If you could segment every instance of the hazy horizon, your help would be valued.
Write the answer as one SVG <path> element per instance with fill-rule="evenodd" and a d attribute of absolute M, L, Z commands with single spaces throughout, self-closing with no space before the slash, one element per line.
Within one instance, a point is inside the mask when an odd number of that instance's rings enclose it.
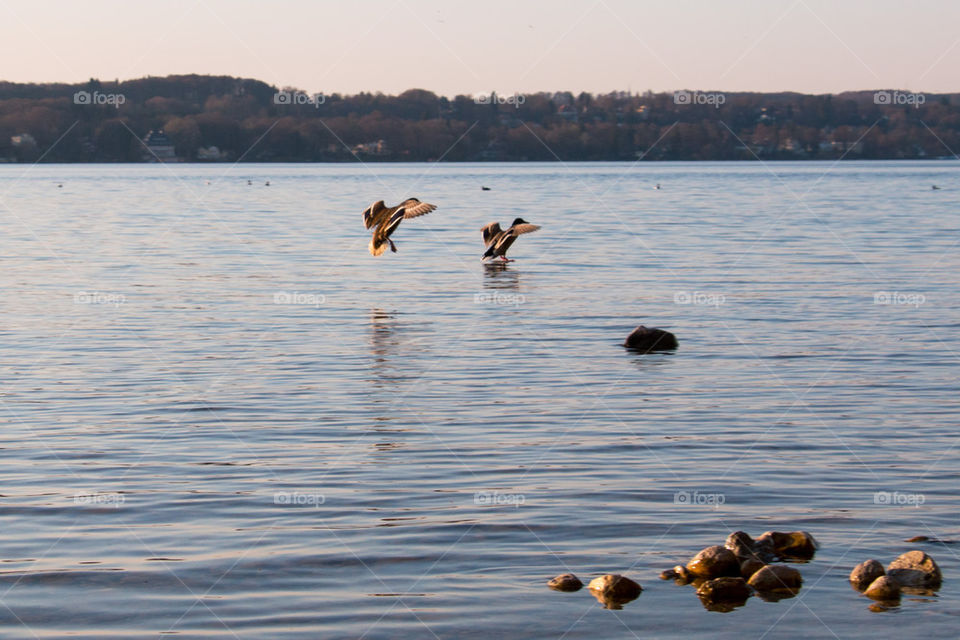
<path fill-rule="evenodd" d="M 449 7 L 437 1 L 376 0 L 359 6 L 294 0 L 268 5 L 249 1 L 207 0 L 173 0 L 157 11 L 146 5 L 129 6 L 115 0 L 99 0 L 81 5 L 57 1 L 36 5 L 17 1 L 0 5 L 7 28 L 0 50 L 6 60 L 19 59 L 15 68 L 2 69 L 0 79 L 15 82 L 77 82 L 188 74 L 240 76 L 316 92 L 353 94 L 363 91 L 396 94 L 413 87 L 443 95 L 553 91 L 593 92 L 698 89 L 819 94 L 896 88 L 935 93 L 960 91 L 953 71 L 960 59 L 960 5 L 934 0 L 915 2 L 853 0 L 836 7 L 823 0 L 799 0 L 774 6 L 752 0 L 739 0 L 719 6 L 691 1 L 664 6 L 655 3 L 600 0 L 591 3 L 556 5 L 537 0 L 519 5 L 499 1 L 477 5 Z"/>

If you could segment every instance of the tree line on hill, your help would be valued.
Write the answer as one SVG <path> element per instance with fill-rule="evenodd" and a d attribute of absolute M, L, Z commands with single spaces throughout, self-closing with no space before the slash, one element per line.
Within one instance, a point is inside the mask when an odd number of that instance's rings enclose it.
<path fill-rule="evenodd" d="M 444 97 L 415 88 L 394 96 L 380 93 L 310 94 L 291 88 L 278 88 L 257 80 L 218 76 L 188 75 L 105 82 L 94 79 L 82 84 L 27 84 L 0 82 L 0 162 L 138 162 L 157 158 L 158 143 L 168 142 L 170 160 L 199 161 L 512 161 L 818 159 L 876 159 L 952 157 L 960 148 L 960 94 L 915 94 L 898 91 L 867 91 L 836 94 L 698 92 L 577 94 L 569 92 Z M 159 134 L 144 142 L 150 131 Z"/>

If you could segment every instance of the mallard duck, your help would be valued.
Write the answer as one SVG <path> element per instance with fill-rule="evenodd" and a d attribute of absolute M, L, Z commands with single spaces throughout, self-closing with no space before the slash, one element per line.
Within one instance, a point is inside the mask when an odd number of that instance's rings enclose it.
<path fill-rule="evenodd" d="M 507 251 L 519 235 L 536 231 L 541 226 L 531 224 L 520 218 L 516 218 L 507 230 L 502 230 L 498 222 L 491 223 L 482 228 L 483 240 L 487 244 L 487 248 L 481 259 L 484 260 L 498 256 L 505 262 L 512 261 L 505 256 Z"/>
<path fill-rule="evenodd" d="M 432 204 L 422 202 L 416 198 L 409 198 L 395 207 L 386 207 L 382 200 L 376 202 L 366 209 L 363 213 L 364 224 L 367 229 L 375 228 L 370 242 L 368 246 L 370 253 L 374 256 L 380 256 L 385 252 L 388 243 L 392 252 L 398 252 L 396 247 L 390 237 L 403 219 L 414 218 L 434 211 L 437 207 Z"/>

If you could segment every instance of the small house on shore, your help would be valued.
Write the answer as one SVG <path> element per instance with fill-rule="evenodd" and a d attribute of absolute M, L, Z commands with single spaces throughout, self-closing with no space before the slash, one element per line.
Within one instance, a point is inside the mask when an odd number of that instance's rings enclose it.
<path fill-rule="evenodd" d="M 143 142 L 146 148 L 142 157 L 145 162 L 177 162 L 179 159 L 176 154 L 174 146 L 167 137 L 162 129 L 157 130 L 152 130 L 143 138 Z"/>

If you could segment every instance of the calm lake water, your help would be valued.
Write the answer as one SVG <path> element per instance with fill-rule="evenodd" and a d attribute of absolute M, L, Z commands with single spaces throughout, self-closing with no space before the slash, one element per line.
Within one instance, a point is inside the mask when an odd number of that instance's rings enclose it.
<path fill-rule="evenodd" d="M 915 534 L 960 539 L 960 382 L 960 162 L 389 165 L 0 166 L 0 254 L 4 295 L 0 345 L 0 634 L 5 638 L 724 638 L 839 638 L 884 636 L 894 624 L 910 637 L 955 638 L 960 620 L 960 545 L 904 543 Z M 755 598 L 732 613 L 706 612 L 691 588 L 660 581 L 657 574 L 736 531 L 809 530 L 821 544 L 798 597 L 773 603 Z M 879 613 L 846 582 L 851 567 L 872 556 L 885 563 L 914 547 L 934 556 L 947 578 L 937 597 L 907 597 L 899 608 Z M 436 213 L 404 222 L 395 236 L 399 253 L 370 257 L 360 214 L 375 199 L 395 203 L 409 194 L 439 205 Z M 603 573 L 624 573 L 644 585 L 643 595 L 619 611 L 603 609 L 588 592 L 554 593 L 544 583 L 567 570 L 587 580 Z M 515 242 L 508 267 L 481 266 L 480 226 L 520 216 L 544 228 Z M 672 330 L 681 344 L 675 353 L 635 355 L 619 347 L 625 336 L 640 323 Z"/>

